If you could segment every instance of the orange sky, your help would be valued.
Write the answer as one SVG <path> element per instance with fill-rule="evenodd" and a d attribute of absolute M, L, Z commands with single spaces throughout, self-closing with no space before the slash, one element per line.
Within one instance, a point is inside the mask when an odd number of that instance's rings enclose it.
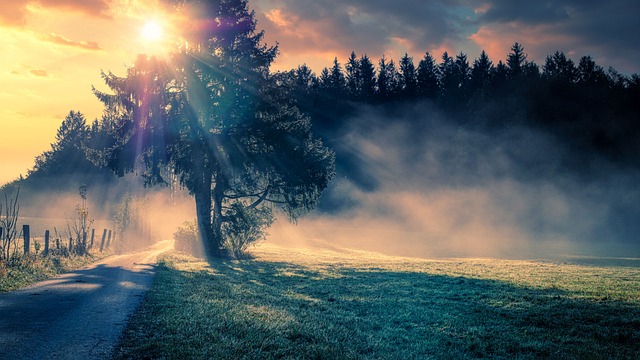
<path fill-rule="evenodd" d="M 353 49 L 359 56 L 366 52 L 376 63 L 383 54 L 388 58 L 397 59 L 407 51 L 417 61 L 429 50 L 438 60 L 443 51 L 468 53 L 471 62 L 484 48 L 495 63 L 504 58 L 515 40 L 523 43 L 531 58 L 540 65 L 545 56 L 560 48 L 572 57 L 590 54 L 604 66 L 613 65 L 624 72 L 637 72 L 638 47 L 626 46 L 624 54 L 633 60 L 607 58 L 606 46 L 622 46 L 636 43 L 637 24 L 627 32 L 633 11 L 622 11 L 610 20 L 602 15 L 606 10 L 596 6 L 584 7 L 579 1 L 563 0 L 555 9 L 532 2 L 521 2 L 529 9 L 514 7 L 511 0 L 466 0 L 453 7 L 443 0 L 428 2 L 417 0 L 384 3 L 361 0 L 319 0 L 312 2 L 288 0 L 249 0 L 249 6 L 255 10 L 259 29 L 265 29 L 268 44 L 279 42 L 281 52 L 274 65 L 274 69 L 289 69 L 306 62 L 318 73 L 336 57 L 343 63 Z M 33 166 L 34 157 L 49 149 L 57 129 L 70 110 L 80 111 L 91 121 L 101 115 L 101 105 L 90 91 L 92 85 L 103 89 L 100 70 L 122 74 L 138 53 L 158 52 L 159 44 L 142 38 L 141 30 L 149 19 L 156 18 L 166 27 L 170 26 L 169 15 L 162 11 L 156 0 L 0 0 L 0 38 L 3 46 L 0 64 L 0 185 L 16 178 Z M 598 40 L 610 29 L 624 35 Z M 597 6 L 617 8 L 615 3 L 628 0 L 617 0 Z"/>
<path fill-rule="evenodd" d="M 55 141 L 55 133 L 65 116 L 71 110 L 78 110 L 85 114 L 89 121 L 100 116 L 102 107 L 91 91 L 91 86 L 101 87 L 103 82 L 100 77 L 101 68 L 122 74 L 138 53 L 154 50 L 155 44 L 149 44 L 141 37 L 141 30 L 149 17 L 153 17 L 155 12 L 153 1 L 124 0 L 111 2 L 109 7 L 106 2 L 85 0 L 43 0 L 39 1 L 26 1 L 27 5 L 20 1 L 1 1 L 0 6 L 0 37 L 4 52 L 0 60 L 0 184 L 16 178 L 32 167 L 35 156 L 49 149 L 51 143 Z"/>

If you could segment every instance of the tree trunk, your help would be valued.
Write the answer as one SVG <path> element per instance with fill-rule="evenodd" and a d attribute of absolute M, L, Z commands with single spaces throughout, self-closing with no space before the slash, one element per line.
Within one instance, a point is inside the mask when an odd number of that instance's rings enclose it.
<path fill-rule="evenodd" d="M 222 209 L 222 201 L 224 192 L 223 187 L 219 180 L 214 187 L 213 194 L 213 210 L 212 229 L 214 238 L 214 242 L 217 249 L 218 253 L 221 253 L 223 246 L 222 224 L 223 220 Z"/>
<path fill-rule="evenodd" d="M 212 216 L 212 195 L 211 191 L 212 177 L 211 172 L 205 169 L 194 194 L 196 205 L 196 212 L 198 229 L 204 249 L 205 255 L 208 258 L 213 258 L 220 255 L 220 238 L 219 234 L 216 234 Z"/>

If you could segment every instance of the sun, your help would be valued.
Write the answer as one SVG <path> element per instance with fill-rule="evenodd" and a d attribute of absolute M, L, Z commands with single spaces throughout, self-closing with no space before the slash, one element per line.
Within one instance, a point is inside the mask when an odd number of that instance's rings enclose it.
<path fill-rule="evenodd" d="M 144 40 L 151 42 L 155 42 L 160 41 L 163 37 L 163 28 L 157 21 L 153 20 L 148 20 L 144 25 L 141 30 L 141 35 Z"/>

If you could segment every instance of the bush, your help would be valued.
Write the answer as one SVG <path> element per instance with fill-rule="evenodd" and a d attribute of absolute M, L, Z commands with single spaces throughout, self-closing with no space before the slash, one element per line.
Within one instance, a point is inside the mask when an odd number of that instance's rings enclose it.
<path fill-rule="evenodd" d="M 231 255 L 237 258 L 242 258 L 247 256 L 247 250 L 249 246 L 265 239 L 267 234 L 266 229 L 273 223 L 274 219 L 271 209 L 267 207 L 255 208 L 250 208 L 245 206 L 241 203 L 236 203 L 231 206 L 230 213 L 230 221 L 225 223 L 222 228 L 224 240 L 224 245 Z"/>
<path fill-rule="evenodd" d="M 175 249 L 198 257 L 203 257 L 204 253 L 201 244 L 196 220 L 192 221 L 185 221 L 177 230 L 173 235 L 175 242 Z"/>

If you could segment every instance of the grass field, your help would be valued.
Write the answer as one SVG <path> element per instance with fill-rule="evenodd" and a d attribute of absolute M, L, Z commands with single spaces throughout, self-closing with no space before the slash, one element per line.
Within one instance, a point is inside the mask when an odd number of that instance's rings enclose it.
<path fill-rule="evenodd" d="M 255 260 L 219 260 L 208 263 L 179 254 L 169 255 L 159 267 L 155 282 L 139 310 L 132 318 L 116 353 L 116 358 L 175 359 L 266 359 L 271 358 L 302 359 L 435 359 L 493 358 L 516 359 L 640 359 L 640 261 L 636 259 L 607 260 L 605 265 L 592 264 L 603 259 L 576 258 L 570 262 L 463 259 L 430 260 L 390 257 L 365 252 L 291 249 L 265 244 L 255 251 Z"/>

